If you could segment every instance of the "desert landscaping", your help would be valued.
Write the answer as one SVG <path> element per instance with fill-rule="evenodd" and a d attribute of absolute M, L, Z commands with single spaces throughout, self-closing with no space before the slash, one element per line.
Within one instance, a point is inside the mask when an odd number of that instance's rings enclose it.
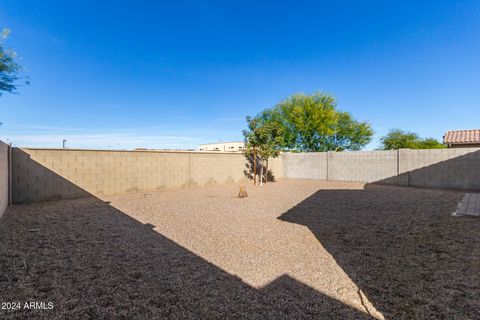
<path fill-rule="evenodd" d="M 44 300 L 53 302 L 56 311 L 28 310 L 2 312 L 2 319 L 26 318 L 59 319 L 66 317 L 131 319 L 136 317 L 190 319 L 253 318 L 286 318 L 309 319 L 313 318 L 364 319 L 422 318 L 473 319 L 480 313 L 480 238 L 472 230 L 480 228 L 480 219 L 451 216 L 463 194 L 459 192 L 352 183 L 283 179 L 260 188 L 247 185 L 248 198 L 237 198 L 238 183 L 199 187 L 170 189 L 165 191 L 21 204 L 8 209 L 0 224 L 0 286 L 4 300 Z"/>
<path fill-rule="evenodd" d="M 141 319 L 207 320 L 226 319 L 311 320 L 375 319 L 384 320 L 480 320 L 480 65 L 480 1 L 112 1 L 26 1 L 0 0 L 0 249 L 0 320 L 80 320 Z"/>

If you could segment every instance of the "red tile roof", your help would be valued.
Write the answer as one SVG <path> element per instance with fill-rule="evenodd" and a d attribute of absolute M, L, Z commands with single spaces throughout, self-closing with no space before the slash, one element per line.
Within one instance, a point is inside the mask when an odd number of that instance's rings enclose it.
<path fill-rule="evenodd" d="M 449 131 L 445 133 L 444 138 L 444 143 L 447 144 L 479 144 L 480 142 L 480 129 L 476 130 L 467 130 Z"/>

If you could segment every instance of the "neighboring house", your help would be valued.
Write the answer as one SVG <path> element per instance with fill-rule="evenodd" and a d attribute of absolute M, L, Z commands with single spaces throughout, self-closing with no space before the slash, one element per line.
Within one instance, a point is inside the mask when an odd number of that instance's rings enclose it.
<path fill-rule="evenodd" d="M 465 130 L 449 131 L 445 133 L 443 141 L 449 148 L 457 148 L 476 147 L 480 147 L 480 129 L 475 130 Z"/>
<path fill-rule="evenodd" d="M 198 150 L 201 151 L 210 151 L 229 152 L 241 152 L 244 150 L 245 146 L 244 147 L 244 142 L 238 141 L 234 141 L 232 142 L 221 142 L 205 144 L 202 144 L 198 146 Z"/>

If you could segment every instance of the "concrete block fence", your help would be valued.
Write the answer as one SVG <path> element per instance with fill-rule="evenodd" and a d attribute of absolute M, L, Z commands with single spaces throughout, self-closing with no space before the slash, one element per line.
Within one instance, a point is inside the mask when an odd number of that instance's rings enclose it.
<path fill-rule="evenodd" d="M 2 216 L 9 203 L 9 146 L 6 144 L 0 141 L 0 217 Z"/>
<path fill-rule="evenodd" d="M 230 182 L 237 182 L 246 178 L 243 172 L 246 163 L 243 155 L 238 153 L 139 151 L 80 150 L 66 149 L 47 149 L 13 148 L 13 163 L 12 167 L 13 179 L 12 193 L 14 202 L 26 202 L 59 199 L 77 198 L 89 195 L 109 195 L 133 192 L 144 192 L 164 190 L 169 188 L 198 186 Z M 273 159 L 271 166 L 273 170 L 281 170 L 281 166 Z M 280 177 L 281 173 L 277 172 L 276 176 Z"/>
<path fill-rule="evenodd" d="M 78 198 L 90 195 L 109 195 L 133 192 L 149 192 L 178 187 L 188 187 L 230 182 L 238 182 L 245 179 L 246 162 L 243 155 L 236 153 L 190 152 L 89 150 L 21 148 L 11 148 L 11 195 L 14 202 L 27 202 L 60 199 Z M 270 160 L 269 166 L 275 178 L 312 179 L 335 181 L 351 181 L 435 188 L 442 188 L 464 190 L 480 190 L 480 148 L 464 148 L 460 149 L 371 151 L 308 153 L 284 153 L 278 158 Z M 0 214 L 8 204 L 8 146 L 0 142 Z"/>
<path fill-rule="evenodd" d="M 314 179 L 336 181 L 345 181 L 390 184 L 405 186 L 467 190 L 480 190 L 480 148 L 461 148 L 453 149 L 413 150 L 405 149 L 386 151 L 331 152 L 309 153 L 286 153 L 282 155 L 284 177 L 294 179 Z"/>

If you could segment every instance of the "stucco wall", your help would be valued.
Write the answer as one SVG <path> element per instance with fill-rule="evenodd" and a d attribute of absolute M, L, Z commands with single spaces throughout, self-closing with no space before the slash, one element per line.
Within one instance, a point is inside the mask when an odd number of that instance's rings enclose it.
<path fill-rule="evenodd" d="M 9 184 L 8 177 L 8 145 L 0 141 L 0 218 L 4 212 L 8 205 L 9 199 L 9 193 L 8 188 Z"/>
<path fill-rule="evenodd" d="M 240 181 L 244 179 L 245 159 L 243 155 L 238 153 L 134 151 L 77 150 L 63 149 L 27 149 L 13 148 L 13 202 L 25 202 L 83 197 L 91 194 L 95 195 L 155 191 L 168 188 L 183 187 Z M 275 159 L 270 162 L 270 167 L 277 178 L 282 177 L 280 159 Z"/>

